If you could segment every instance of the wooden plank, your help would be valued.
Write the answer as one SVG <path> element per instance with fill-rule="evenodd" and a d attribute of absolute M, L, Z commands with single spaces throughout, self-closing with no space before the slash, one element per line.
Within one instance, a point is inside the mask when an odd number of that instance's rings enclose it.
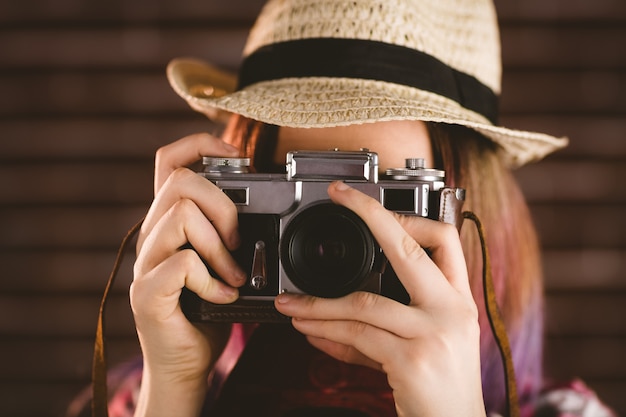
<path fill-rule="evenodd" d="M 509 71 L 503 74 L 501 104 L 501 111 L 505 113 L 539 113 L 543 112 L 564 113 L 572 112 L 576 113 L 583 112 L 612 115 L 626 113 L 626 99 L 620 92 L 626 88 L 626 73 L 617 70 L 573 71 L 549 71 L 545 70 Z"/>
<path fill-rule="evenodd" d="M 5 161 L 51 160 L 60 159 L 64 161 L 77 160 L 124 159 L 148 159 L 152 161 L 158 148 L 192 133 L 205 132 L 219 134 L 221 129 L 204 116 L 188 109 L 179 117 L 132 117 L 110 118 L 95 114 L 93 118 L 40 118 L 21 120 L 0 120 L 0 128 L 3 140 L 0 140 L 0 160 Z"/>
<path fill-rule="evenodd" d="M 549 249 L 558 248 L 562 249 L 583 248 L 607 248 L 614 247 L 621 248 L 626 246 L 626 219 L 624 215 L 624 207 L 619 205 L 608 205 L 594 204 L 573 206 L 568 204 L 558 205 L 545 205 L 531 205 L 531 210 L 541 240 L 544 247 Z"/>
<path fill-rule="evenodd" d="M 9 384 L 17 388 L 27 380 L 35 386 L 45 384 L 39 381 L 53 381 L 56 385 L 60 374 L 63 380 L 86 381 L 88 377 L 91 343 L 87 341 L 62 342 L 48 341 L 34 341 L 30 342 L 10 341 L 3 344 L 4 351 L 11 354 L 4 356 L 8 366 L 2 386 Z M 601 397 L 607 401 L 612 397 L 605 397 L 602 393 L 608 390 L 605 385 L 614 386 L 614 377 L 624 372 L 623 361 L 619 360 L 625 347 L 624 342 L 603 339 L 588 341 L 581 341 L 564 338 L 550 338 L 547 348 L 546 361 L 549 365 L 550 374 L 559 378 L 583 377 L 587 381 L 592 381 L 591 386 L 599 390 Z M 124 357 L 132 357 L 136 352 L 135 342 L 129 341 L 128 346 L 122 349 L 126 351 L 116 356 L 112 364 Z M 603 378 L 609 380 L 608 384 L 594 382 Z M 590 358 L 594 358 L 594 363 L 587 365 L 583 363 Z M 24 388 L 26 392 L 32 386 L 28 385 Z M 7 357 L 15 358 L 8 362 Z M 562 351 L 567 352 L 564 359 Z M 69 397 L 73 393 L 68 392 Z"/>
<path fill-rule="evenodd" d="M 147 207 L 127 207 L 121 206 L 114 209 L 110 207 L 54 207 L 30 207 L 0 208 L 0 229 L 4 231 L 0 236 L 0 247 L 8 250 L 46 248 L 116 248 L 127 230 L 145 214 Z M 574 205 L 536 204 L 530 206 L 543 246 L 549 249 L 596 248 L 622 247 L 626 246 L 624 207 L 619 205 Z"/>
<path fill-rule="evenodd" d="M 580 341 L 568 339 L 553 339 L 549 340 L 546 352 L 546 359 L 549 369 L 549 374 L 560 379 L 568 379 L 574 377 L 581 377 L 586 380 L 611 379 L 624 374 L 624 362 L 619 360 L 626 346 L 623 340 L 602 339 L 587 341 Z M 49 343 L 25 344 L 21 342 L 8 342 L 6 352 L 20 359 L 11 361 L 7 364 L 10 368 L 7 376 L 23 381 L 29 377 L 36 376 L 36 381 L 46 381 L 46 376 L 56 378 L 60 374 L 75 380 L 88 377 L 89 369 L 88 363 L 90 358 L 90 344 L 86 342 L 62 343 Z M 127 357 L 132 357 L 134 353 L 134 346 L 128 346 Z M 588 363 L 580 358 L 594 358 L 593 363 Z M 43 351 L 50 352 L 46 357 L 41 355 Z M 72 358 L 69 362 L 68 355 Z"/>
<path fill-rule="evenodd" d="M 114 209 L 101 207 L 33 208 L 28 207 L 10 208 L 0 208 L 0 228 L 4 231 L 0 238 L 0 246 L 11 250 L 32 248 L 110 248 L 117 247 L 125 232 L 147 212 L 147 206 Z M 624 207 L 617 205 L 575 205 L 532 205 L 531 209 L 543 246 L 550 249 L 595 248 L 622 247 L 626 246 Z"/>
<path fill-rule="evenodd" d="M 0 280 L 0 292 L 23 293 L 34 291 L 52 294 L 75 293 L 100 295 L 103 289 L 105 280 L 112 269 L 117 249 L 113 246 L 108 250 L 66 250 L 52 249 L 44 251 L 30 250 L 4 251 L 0 252 L 0 261 L 5 279 Z M 577 290 L 587 290 L 596 291 L 604 289 L 611 291 L 626 291 L 626 280 L 623 275 L 626 268 L 626 250 L 617 248 L 600 249 L 582 248 L 573 250 L 559 249 L 547 250 L 543 253 L 546 287 L 548 291 Z M 118 288 L 126 287 L 132 278 L 132 265 L 134 261 L 134 244 L 131 244 L 118 277 Z"/>
<path fill-rule="evenodd" d="M 623 120 L 623 116 L 618 114 L 613 116 L 605 115 L 584 114 L 578 115 L 549 115 L 537 113 L 527 115 L 508 113 L 503 113 L 501 120 L 503 126 L 524 130 L 537 131 L 558 136 L 568 136 L 570 140 L 569 146 L 557 152 L 551 159 L 565 157 L 571 157 L 589 159 L 622 159 L 626 153 L 626 141 L 622 139 L 626 136 L 626 124 Z"/>
<path fill-rule="evenodd" d="M 198 113 L 188 109 L 176 117 L 140 117 L 131 115 L 119 118 L 110 118 L 100 114 L 89 118 L 31 118 L 20 120 L 0 119 L 0 129 L 3 138 L 0 142 L 0 161 L 22 161 L 60 158 L 65 161 L 79 159 L 148 158 L 152 160 L 154 153 L 159 147 L 192 133 L 205 132 L 219 134 L 220 128 Z M 587 114 L 579 116 L 505 113 L 501 119 L 502 125 L 513 128 L 543 132 L 559 136 L 567 134 L 570 138 L 570 145 L 557 153 L 556 157 L 572 157 L 590 159 L 619 159 L 626 155 L 626 124 L 621 116 L 599 116 Z"/>
<path fill-rule="evenodd" d="M 227 2 L 199 2 L 191 0 L 168 0 L 127 2 L 123 0 L 113 0 L 102 3 L 92 3 L 86 4 L 80 0 L 32 0 L 27 4 L 10 1 L 3 1 L 0 5 L 0 22 L 18 24 L 32 24 L 51 23 L 62 24 L 71 21 L 78 21 L 88 23 L 128 22 L 143 23 L 155 23 L 210 19 L 217 22 L 242 21 L 252 21 L 266 0 L 231 0 Z"/>
<path fill-rule="evenodd" d="M 0 381 L 3 399 L 0 405 L 0 415 L 51 416 L 63 415 L 70 402 L 83 390 L 88 387 L 91 376 L 91 363 L 93 355 L 93 337 L 82 339 L 57 339 L 33 338 L 2 340 L 3 354 L 0 364 L 3 371 Z M 140 355 L 139 347 L 136 337 L 126 338 L 109 338 L 107 340 L 107 354 L 111 370 L 127 361 Z M 17 399 L 13 400 L 3 400 L 7 393 Z M 40 412 L 42 406 L 48 407 L 48 411 Z M 42 390 L 43 395 L 36 395 Z M 21 410 L 15 414 L 13 410 Z M 31 400 L 37 397 L 37 401 Z"/>
<path fill-rule="evenodd" d="M 153 170 L 151 160 L 144 163 L 110 161 L 112 162 L 66 163 L 6 164 L 0 165 L 0 204 L 107 204 L 134 204 L 148 205 L 152 198 Z"/>
<path fill-rule="evenodd" d="M 101 295 L 59 295 L 38 293 L 31 294 L 0 294 L 0 332 L 5 335 L 18 336 L 34 335 L 56 337 L 88 336 L 94 334 L 96 319 Z M 547 319 L 546 323 L 549 336 L 575 336 L 580 338 L 602 336 L 626 336 L 626 292 L 593 292 L 589 293 L 555 292 L 548 292 L 546 299 Z M 134 334 L 133 320 L 126 288 L 121 289 L 110 298 L 107 316 L 108 334 L 114 336 L 121 335 L 128 336 Z M 125 283 L 127 289 L 130 280 L 125 276 Z"/>
<path fill-rule="evenodd" d="M 0 208 L 0 228 L 3 232 L 0 236 L 0 248 L 14 249 L 27 248 L 33 249 L 54 248 L 60 249 L 67 248 L 116 248 L 128 229 L 144 216 L 147 210 L 147 206 L 134 206 L 120 207 L 114 210 L 109 207 L 43 207 Z"/>
<path fill-rule="evenodd" d="M 209 25 L 205 28 L 194 29 L 184 28 L 160 28 L 156 26 L 123 28 L 113 27 L 102 28 L 86 27 L 39 29 L 18 29 L 0 32 L 0 50 L 4 51 L 0 58 L 0 65 L 4 71 L 43 70 L 92 70 L 101 68 L 134 71 L 139 68 L 165 71 L 166 64 L 175 57 L 190 56 L 205 59 L 222 68 L 232 70 L 238 67 L 249 27 L 217 27 Z"/>
<path fill-rule="evenodd" d="M 37 293 L 33 294 L 0 294 L 0 311 L 2 315 L 0 319 L 0 333 L 5 337 L 17 338 L 31 336 L 57 338 L 89 337 L 95 335 L 97 320 L 101 296 L 97 295 L 93 296 L 77 295 L 57 295 Z M 132 337 L 135 333 L 134 322 L 127 292 L 113 294 L 108 301 L 106 317 L 107 323 L 107 335 L 112 336 Z"/>
<path fill-rule="evenodd" d="M 46 294 L 51 297 L 58 295 L 91 295 L 98 299 L 102 294 L 107 280 L 113 268 L 117 248 L 113 247 L 109 250 L 63 250 L 53 249 L 42 251 L 37 250 L 13 251 L 0 251 L 0 261 L 5 279 L 0 280 L 0 294 Z M 132 279 L 132 267 L 135 259 L 133 242 L 130 246 L 118 273 L 116 281 L 116 288 L 118 292 L 127 291 L 128 286 Z"/>
<path fill-rule="evenodd" d="M 12 383 L 0 383 L 0 389 L 3 400 L 0 404 L 0 415 L 16 417 L 29 417 L 33 416 L 44 417 L 57 417 L 65 411 L 70 400 L 76 397 L 79 392 L 84 388 L 86 384 L 57 382 L 47 383 L 32 382 L 20 383 L 10 382 Z M 626 410 L 626 401 L 622 393 L 626 390 L 626 384 L 616 381 L 596 379 L 586 379 L 584 382 L 597 393 L 601 400 L 618 410 Z M 623 411 L 618 414 L 623 416 Z M 31 400 L 37 397 L 37 401 Z"/>
<path fill-rule="evenodd" d="M 580 203 L 602 202 L 606 204 L 611 203 L 622 203 L 626 208 L 626 187 L 619 186 L 626 176 L 626 154 L 622 161 L 552 161 L 529 165 L 516 171 L 516 177 L 520 184 L 528 201 L 536 203 L 549 202 L 561 203 L 565 202 Z"/>
<path fill-rule="evenodd" d="M 86 383 L 82 384 L 78 382 L 0 382 L 0 389 L 3 400 L 0 404 L 0 415 L 16 417 L 29 417 L 33 416 L 44 417 L 56 417 L 63 414 L 70 400 L 76 397 L 81 390 L 85 387 Z M 596 379 L 585 379 L 585 383 L 594 390 L 603 401 L 618 410 L 626 410 L 626 401 L 622 393 L 626 390 L 626 384 L 620 381 Z M 37 401 L 31 400 L 37 397 Z M 619 415 L 624 414 L 620 411 Z"/>
<path fill-rule="evenodd" d="M 30 207 L 0 208 L 0 228 L 4 231 L 0 237 L 0 247 L 13 250 L 31 248 L 108 248 L 117 247 L 125 232 L 147 212 L 147 205 L 143 207 L 120 207 L 115 209 L 100 207 Z M 607 248 L 612 246 L 621 247 L 626 246 L 624 207 L 619 205 L 603 205 L 599 204 L 587 205 L 542 205 L 531 205 L 531 210 L 544 247 L 549 248 Z"/>
<path fill-rule="evenodd" d="M 626 338 L 591 338 L 569 337 L 551 337 L 546 340 L 545 359 L 546 374 L 558 379 L 568 379 L 577 377 L 597 379 L 624 380 L 626 373 L 626 361 L 622 360 L 626 348 Z"/>
<path fill-rule="evenodd" d="M 68 72 L 6 76 L 0 79 L 0 90 L 13 99 L 9 101 L 0 101 L 0 115 L 4 117 L 20 117 L 38 115 L 120 115 L 130 113 L 158 116 L 164 113 L 188 111 L 187 104 L 170 89 L 163 71 L 139 73 L 106 73 Z"/>
<path fill-rule="evenodd" d="M 592 338 L 598 336 L 615 337 L 613 336 L 626 337 L 626 291 L 620 292 L 586 292 L 582 293 L 560 292 L 548 292 L 546 299 L 546 326 L 548 337 L 557 336 L 569 336 L 581 338 Z"/>
<path fill-rule="evenodd" d="M 16 338 L 11 340 L 3 339 L 2 344 L 4 357 L 0 359 L 3 371 L 1 382 L 33 382 L 72 382 L 87 383 L 91 375 L 91 365 L 93 357 L 93 338 L 73 339 L 23 338 Z M 136 337 L 107 339 L 107 354 L 111 367 L 136 357 L 140 352 Z"/>
<path fill-rule="evenodd" d="M 0 102 L 0 116 L 5 118 L 41 115 L 66 115 L 79 116 L 136 114 L 157 116 L 188 111 L 187 105 L 170 88 L 162 71 L 147 71 L 138 73 L 68 72 L 59 72 L 39 74 L 9 74 L 0 79 L 0 89 L 13 100 Z M 503 80 L 502 112 L 509 113 L 573 112 L 580 113 L 587 112 L 611 115 L 626 111 L 626 98 L 620 93 L 626 86 L 626 73 L 615 71 L 581 71 L 577 72 L 539 71 L 516 72 L 505 73 Z"/>
<path fill-rule="evenodd" d="M 235 70 L 239 65 L 249 27 L 231 25 L 224 27 L 207 24 L 199 26 L 167 27 L 160 26 L 98 27 L 82 26 L 55 28 L 19 28 L 0 32 L 0 65 L 5 72 L 29 69 L 95 69 L 99 68 L 132 70 L 137 67 L 156 69 L 163 68 L 170 59 L 179 56 L 193 56 L 207 60 L 224 69 Z M 626 65 L 626 56 L 617 53 L 626 38 L 626 29 L 621 25 L 583 27 L 577 26 L 556 26 L 547 24 L 539 26 L 504 26 L 501 31 L 504 73 L 517 68 L 584 69 L 599 69 L 622 68 Z"/>
<path fill-rule="evenodd" d="M 624 54 L 614 53 L 621 49 L 626 39 L 626 32 L 622 23 L 611 25 L 607 23 L 602 26 L 585 26 L 581 25 L 559 26 L 548 24 L 539 26 L 519 25 L 505 26 L 501 29 L 502 47 L 502 57 L 505 74 L 512 70 L 525 68 L 577 69 L 600 69 L 623 68 L 626 64 L 626 58 Z"/>
<path fill-rule="evenodd" d="M 29 298 L 23 297 L 22 301 L 30 302 L 27 306 L 20 307 L 17 302 L 19 298 L 2 296 L 2 308 L 4 317 L 8 315 L 19 319 L 17 325 L 4 318 L 0 324 L 3 335 L 3 346 L 12 351 L 11 346 L 20 351 L 45 348 L 36 346 L 41 342 L 34 343 L 31 334 L 42 340 L 47 340 L 55 346 L 64 344 L 74 340 L 76 336 L 86 337 L 87 342 L 72 342 L 76 344 L 90 344 L 90 336 L 95 334 L 95 315 L 83 314 L 88 310 L 97 311 L 97 300 L 93 298 L 80 300 L 75 300 L 68 297 L 57 297 L 59 301 L 42 296 Z M 557 300 L 555 296 L 550 296 L 548 304 L 548 342 L 550 352 L 558 352 L 564 343 L 570 343 L 584 349 L 590 349 L 597 344 L 598 351 L 604 351 L 617 362 L 621 361 L 621 350 L 624 346 L 624 315 L 619 309 L 623 309 L 623 300 L 616 296 L 607 301 L 607 297 L 589 297 L 590 301 L 572 300 Z M 111 301 L 108 319 L 107 335 L 114 340 L 132 340 L 134 336 L 134 329 L 128 306 L 124 306 L 123 297 L 115 297 Z M 47 346 L 48 353 L 30 368 L 34 370 L 40 367 L 42 361 L 48 361 L 56 367 L 65 368 L 63 364 L 56 364 L 56 355 L 63 355 L 62 347 L 50 350 Z M 595 361 L 607 371 L 611 369 L 609 360 L 592 356 L 584 359 L 590 369 L 596 369 L 587 362 Z M 604 312 L 622 316 L 619 318 L 606 318 L 610 322 L 600 324 L 600 329 L 594 329 L 601 321 L 589 317 L 589 312 L 600 317 Z M 13 368 L 5 370 L 4 377 L 27 378 L 20 372 L 21 364 L 15 364 Z M 584 336 L 580 334 L 572 334 L 566 327 L 574 330 L 576 323 L 578 319 L 583 332 L 596 333 Z M 572 311 L 577 301 L 582 311 L 577 314 Z M 626 368 L 622 367 L 614 371 L 626 376 Z M 615 372 L 604 375 L 593 373 L 595 377 L 615 376 Z M 556 317 L 557 311 L 567 305 L 560 317 Z M 552 331 L 559 324 L 563 330 Z M 30 356 L 26 352 L 19 357 L 26 358 Z M 45 374 L 40 374 L 40 378 L 48 378 Z M 30 315 L 30 320 L 20 318 Z M 51 307 L 61 311 L 55 311 L 47 307 Z M 5 306 L 14 307 L 11 311 Z M 76 311 L 83 312 L 77 316 Z M 11 369 L 15 369 L 12 377 Z"/>
<path fill-rule="evenodd" d="M 600 21 L 604 22 L 609 21 L 622 21 L 626 19 L 626 5 L 621 0 L 601 0 L 591 3 L 586 0 L 526 0 L 522 2 L 503 0 L 495 0 L 495 4 L 500 18 L 505 24 L 508 22 L 543 22 L 547 21 L 554 22 L 565 22 L 580 21 L 589 22 Z"/>
<path fill-rule="evenodd" d="M 150 202 L 152 195 L 152 163 L 113 162 L 79 163 L 65 163 L 57 164 L 43 163 L 34 165 L 26 164 L 4 165 L 0 167 L 0 203 L 109 203 L 126 203 L 133 204 Z M 553 161 L 524 167 L 516 172 L 516 176 L 529 202 L 539 203 L 551 201 L 558 202 L 587 203 L 597 201 L 605 203 L 626 203 L 626 190 L 618 185 L 621 178 L 626 178 L 626 166 L 623 162 L 599 161 L 590 162 L 568 161 Z M 19 178 L 19 185 L 15 182 L 15 178 Z"/>
<path fill-rule="evenodd" d="M 91 23 L 115 21 L 148 23 L 191 21 L 209 19 L 213 21 L 238 21 L 243 20 L 250 21 L 254 19 L 265 0 L 234 0 L 227 2 L 195 2 L 191 0 L 162 0 L 158 1 L 129 3 L 122 0 L 115 0 L 89 7 L 79 0 L 32 0 L 27 4 L 18 2 L 6 1 L 2 2 L 0 8 L 0 22 L 7 23 L 34 24 L 44 22 L 64 23 L 77 20 Z M 592 3 L 585 0 L 527 0 L 523 2 L 515 2 L 503 0 L 496 0 L 496 6 L 501 19 L 506 22 L 565 21 L 626 21 L 626 8 L 621 0 L 598 0 Z"/>
<path fill-rule="evenodd" d="M 92 162 L 69 162 L 3 163 L 0 167 L 0 204 L 118 204 L 148 204 L 152 198 L 153 165 L 151 159 L 144 162 L 111 160 Z M 626 187 L 620 187 L 619 181 L 626 177 L 626 164 L 622 162 L 596 161 L 592 162 L 578 161 L 552 161 L 528 166 L 516 171 L 516 176 L 528 200 L 535 203 L 556 202 L 587 203 L 597 201 L 605 203 L 622 203 L 626 205 Z"/>
<path fill-rule="evenodd" d="M 86 387 L 86 382 L 62 382 L 58 381 L 50 382 L 12 382 L 0 382 L 0 389 L 2 401 L 0 401 L 0 415 L 15 417 L 56 417 L 64 415 L 70 401 L 80 393 Z"/>
<path fill-rule="evenodd" d="M 112 269 L 116 251 L 114 246 L 107 250 L 67 250 L 51 249 L 46 251 L 30 250 L 4 251 L 0 253 L 0 264 L 7 279 L 0 280 L 0 292 L 22 292 L 37 291 L 49 293 L 82 293 L 101 294 L 104 281 Z M 571 250 L 561 249 L 545 250 L 543 254 L 546 288 L 555 291 L 571 289 L 580 290 L 598 290 L 603 288 L 621 291 L 626 289 L 626 280 L 623 275 L 626 268 L 626 250 L 617 248 L 600 249 L 583 248 Z M 132 264 L 134 260 L 134 245 L 131 246 L 119 274 L 118 282 L 129 282 L 132 278 Z"/>
<path fill-rule="evenodd" d="M 626 288 L 626 279 L 624 279 L 624 271 L 626 271 L 626 249 L 615 248 L 601 249 L 594 249 L 584 248 L 577 250 L 561 250 L 557 249 L 544 251 L 543 255 L 546 287 L 550 291 L 556 291 L 569 289 L 582 290 L 602 290 L 623 292 Z"/>

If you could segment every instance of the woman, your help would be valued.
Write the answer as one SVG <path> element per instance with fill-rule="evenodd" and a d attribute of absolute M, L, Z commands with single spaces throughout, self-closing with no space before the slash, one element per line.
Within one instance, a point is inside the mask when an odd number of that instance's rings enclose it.
<path fill-rule="evenodd" d="M 292 318 L 293 329 L 190 323 L 181 311 L 179 299 L 183 286 L 216 305 L 234 302 L 247 275 L 229 253 L 240 245 L 236 205 L 213 184 L 186 168 L 203 156 L 251 156 L 258 172 L 271 171 L 284 164 L 287 151 L 367 148 L 378 153 L 381 169 L 403 166 L 406 157 L 424 157 L 427 166 L 446 170 L 447 184 L 467 189 L 465 209 L 474 211 L 486 225 L 497 297 L 509 334 L 523 414 L 533 416 L 552 408 L 565 412 L 542 394 L 542 304 L 540 263 L 535 234 L 525 203 L 509 171 L 566 145 L 566 139 L 497 127 L 497 97 L 500 91 L 500 55 L 495 13 L 491 2 L 466 0 L 278 1 L 269 1 L 249 35 L 235 93 L 232 79 L 205 64 L 191 60 L 174 60 L 167 69 L 171 85 L 193 108 L 215 118 L 231 115 L 222 140 L 203 133 L 187 137 L 159 150 L 156 157 L 155 198 L 139 235 L 131 301 L 143 354 L 143 375 L 135 415 L 198 415 L 204 409 L 210 415 L 321 415 L 480 416 L 506 412 L 502 366 L 488 326 L 482 296 L 480 247 L 471 228 L 462 228 L 461 236 L 453 226 L 424 218 L 400 216 L 384 209 L 378 202 L 338 181 L 328 186 L 328 198 L 359 215 L 377 240 L 411 299 L 406 305 L 373 293 L 357 292 L 333 300 L 285 293 L 276 296 L 275 309 Z M 224 280 L 212 278 L 205 263 Z"/>

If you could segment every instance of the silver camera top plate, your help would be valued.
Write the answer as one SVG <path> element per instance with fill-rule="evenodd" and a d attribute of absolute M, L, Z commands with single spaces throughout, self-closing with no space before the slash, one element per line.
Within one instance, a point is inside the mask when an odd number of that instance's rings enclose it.
<path fill-rule="evenodd" d="M 296 180 L 302 180 L 300 181 L 325 179 L 369 182 L 377 183 L 378 179 L 378 154 L 366 150 L 356 151 L 342 151 L 334 150 L 332 151 L 293 151 L 288 153 L 286 161 L 287 177 L 287 181 Z"/>

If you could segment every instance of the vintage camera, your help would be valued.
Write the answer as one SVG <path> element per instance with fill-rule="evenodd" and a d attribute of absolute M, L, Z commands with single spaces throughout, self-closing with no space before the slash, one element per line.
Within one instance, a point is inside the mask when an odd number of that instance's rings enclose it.
<path fill-rule="evenodd" d="M 352 211 L 329 201 L 327 187 L 332 181 L 341 180 L 381 202 L 385 208 L 402 214 L 420 216 L 455 224 L 460 227 L 464 190 L 444 186 L 444 171 L 424 168 L 423 158 L 406 159 L 406 167 L 387 170 L 385 176 L 378 177 L 378 155 L 367 150 L 353 151 L 294 151 L 287 154 L 286 174 L 249 173 L 249 159 L 204 157 L 205 170 L 201 174 L 225 192 L 238 208 L 241 245 L 232 255 L 245 271 L 250 271 L 248 283 L 239 289 L 240 298 L 233 304 L 219 305 L 206 302 L 190 291 L 184 289 L 181 299 L 182 310 L 191 321 L 274 322 L 287 319 L 275 310 L 273 300 L 281 292 L 303 293 L 321 297 L 340 297 L 359 290 L 377 293 L 408 304 L 408 296 L 365 223 Z"/>

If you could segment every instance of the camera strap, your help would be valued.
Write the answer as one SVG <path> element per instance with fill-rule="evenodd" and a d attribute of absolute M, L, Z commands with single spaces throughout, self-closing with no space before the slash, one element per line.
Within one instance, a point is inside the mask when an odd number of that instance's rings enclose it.
<path fill-rule="evenodd" d="M 131 228 L 123 239 L 118 250 L 112 271 L 107 282 L 102 298 L 99 310 L 94 347 L 94 351 L 92 367 L 92 399 L 91 404 L 93 417 L 108 417 L 107 362 L 105 347 L 106 338 L 105 335 L 105 311 L 108 298 L 118 272 L 123 260 L 128 244 L 134 236 L 140 229 L 144 219 L 144 217 Z"/>
<path fill-rule="evenodd" d="M 507 417 L 519 417 L 520 415 L 516 381 L 510 345 L 504 322 L 498 306 L 491 271 L 490 259 L 486 243 L 484 227 L 478 217 L 472 212 L 463 212 L 463 218 L 474 222 L 480 239 L 483 265 L 483 273 L 482 278 L 484 296 L 488 320 L 502 359 L 505 376 L 505 384 Z M 142 219 L 131 228 L 123 239 L 119 248 L 115 262 L 104 291 L 99 310 L 94 349 L 92 369 L 92 417 L 108 417 L 108 400 L 105 325 L 105 311 L 108 297 L 124 257 L 128 244 L 135 235 L 139 231 L 144 219 Z"/>
<path fill-rule="evenodd" d="M 520 414 L 515 373 L 510 345 L 503 318 L 497 303 L 496 294 L 491 271 L 490 259 L 485 237 L 486 235 L 483 225 L 477 215 L 469 211 L 465 211 L 462 218 L 470 220 L 475 223 L 480 241 L 483 265 L 483 275 L 482 275 L 484 299 L 489 323 L 495 340 L 499 350 L 503 364 L 505 381 L 506 404 L 508 417 L 519 417 Z"/>

